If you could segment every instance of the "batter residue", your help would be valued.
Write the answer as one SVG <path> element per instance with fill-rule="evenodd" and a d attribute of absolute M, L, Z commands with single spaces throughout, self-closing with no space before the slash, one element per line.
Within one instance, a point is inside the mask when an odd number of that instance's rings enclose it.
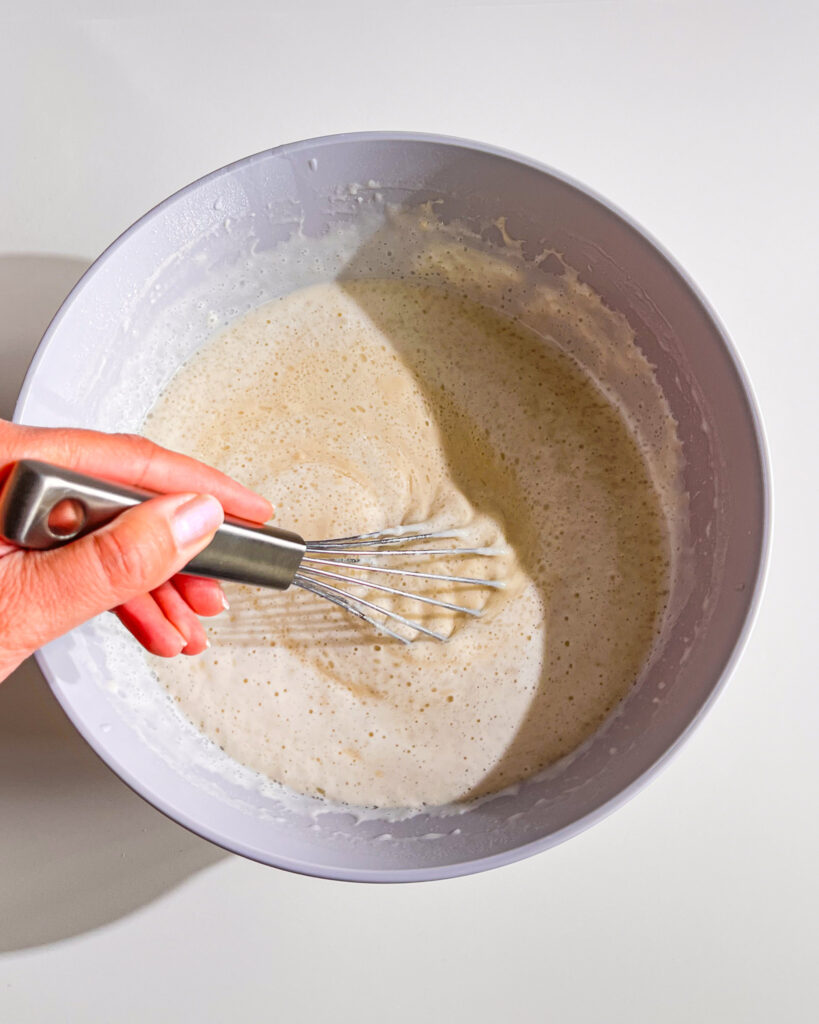
<path fill-rule="evenodd" d="M 276 523 L 310 538 L 342 536 L 399 524 L 428 522 L 463 527 L 468 541 L 502 547 L 504 554 L 470 560 L 469 572 L 507 579 L 505 591 L 453 596 L 487 606 L 482 619 L 425 614 L 430 624 L 455 633 L 447 644 L 420 641 L 406 648 L 311 594 L 228 588 L 232 609 L 211 627 L 212 648 L 198 659 L 154 663 L 160 680 L 193 723 L 238 761 L 300 792 L 358 805 L 413 807 L 458 801 L 504 788 L 568 754 L 598 727 L 634 683 L 652 648 L 668 592 L 669 544 L 663 510 L 640 451 L 620 414 L 570 358 L 514 320 L 443 288 L 392 280 L 362 280 L 313 286 L 256 309 L 218 334 L 173 379 L 145 424 L 147 436 L 231 472 L 276 503 Z"/>

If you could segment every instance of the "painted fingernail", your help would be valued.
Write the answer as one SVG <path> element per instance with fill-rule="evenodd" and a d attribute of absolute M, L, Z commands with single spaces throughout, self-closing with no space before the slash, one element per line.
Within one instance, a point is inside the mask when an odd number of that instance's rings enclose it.
<path fill-rule="evenodd" d="M 213 533 L 223 522 L 224 514 L 221 504 L 210 495 L 198 495 L 176 509 L 171 520 L 171 529 L 177 545 L 182 548 L 192 545 Z"/>

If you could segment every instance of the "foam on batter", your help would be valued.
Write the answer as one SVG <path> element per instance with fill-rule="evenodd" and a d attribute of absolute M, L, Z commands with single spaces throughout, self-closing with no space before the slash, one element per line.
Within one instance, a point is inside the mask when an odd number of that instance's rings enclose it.
<path fill-rule="evenodd" d="M 406 648 L 318 598 L 292 589 L 282 594 L 229 586 L 230 610 L 209 628 L 213 647 L 197 659 L 153 660 L 159 679 L 190 720 L 237 761 L 297 791 L 357 805 L 389 807 L 440 805 L 497 791 L 559 760 L 597 729 L 638 678 L 661 628 L 674 547 L 667 503 L 623 417 L 572 357 L 516 320 L 450 288 L 374 277 L 312 286 L 259 307 L 211 339 L 174 377 L 146 422 L 146 435 L 216 465 L 272 499 L 278 524 L 310 538 L 341 536 L 409 522 L 461 527 L 469 544 L 502 547 L 502 554 L 469 559 L 468 573 L 507 579 L 505 591 L 451 591 L 441 596 L 486 607 L 480 620 L 428 610 L 423 621 L 454 635 L 446 645 L 424 640 Z M 457 568 L 444 558 L 433 571 Z"/>

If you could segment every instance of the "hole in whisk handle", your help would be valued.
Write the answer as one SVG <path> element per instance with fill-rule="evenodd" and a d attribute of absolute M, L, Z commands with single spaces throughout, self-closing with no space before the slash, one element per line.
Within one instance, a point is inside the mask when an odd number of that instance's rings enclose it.
<path fill-rule="evenodd" d="M 19 547 L 33 549 L 46 549 L 63 544 L 108 522 L 125 509 L 145 500 L 150 494 L 81 474 L 37 460 L 23 459 L 14 464 L 0 492 L 0 536 Z"/>

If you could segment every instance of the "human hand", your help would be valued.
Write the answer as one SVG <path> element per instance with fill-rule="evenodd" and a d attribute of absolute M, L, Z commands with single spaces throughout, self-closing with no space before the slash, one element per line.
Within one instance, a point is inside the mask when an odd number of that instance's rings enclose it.
<path fill-rule="evenodd" d="M 0 420 L 0 489 L 12 463 L 25 457 L 38 459 L 123 484 L 154 491 L 162 495 L 123 512 L 110 523 L 62 547 L 44 551 L 25 551 L 0 539 L 0 681 L 37 648 L 101 612 L 111 610 L 146 649 L 162 657 L 198 654 L 209 645 L 198 616 L 214 616 L 228 606 L 218 581 L 175 574 L 209 543 L 226 513 L 261 524 L 273 514 L 270 503 L 222 473 L 191 458 L 162 448 L 139 436 L 63 428 L 52 429 L 21 426 Z"/>

